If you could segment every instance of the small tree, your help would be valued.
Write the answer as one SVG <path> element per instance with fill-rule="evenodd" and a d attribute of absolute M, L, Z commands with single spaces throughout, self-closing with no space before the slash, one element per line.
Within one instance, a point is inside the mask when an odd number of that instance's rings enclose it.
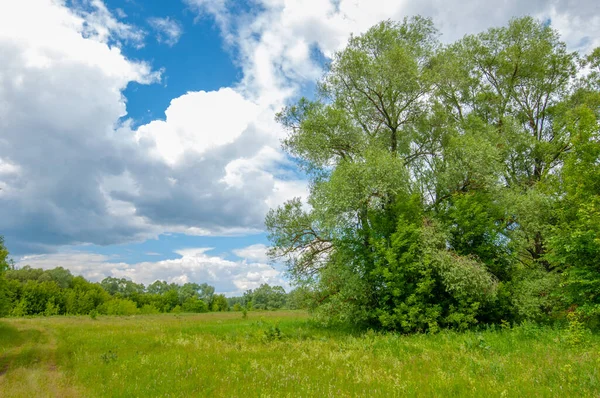
<path fill-rule="evenodd" d="M 183 303 L 182 308 L 183 312 L 198 313 L 208 312 L 208 305 L 202 300 L 195 296 L 188 297 Z"/>
<path fill-rule="evenodd" d="M 226 297 L 222 294 L 218 294 L 213 297 L 211 308 L 212 311 L 217 312 L 228 311 L 229 309 L 229 305 Z"/>

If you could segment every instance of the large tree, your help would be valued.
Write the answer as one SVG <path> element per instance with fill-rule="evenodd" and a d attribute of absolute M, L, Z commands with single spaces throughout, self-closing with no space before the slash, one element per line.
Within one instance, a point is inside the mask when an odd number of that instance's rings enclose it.
<path fill-rule="evenodd" d="M 578 107 L 593 108 L 593 101 L 578 101 L 580 62 L 577 54 L 568 52 L 552 27 L 528 17 L 512 20 L 507 27 L 493 29 L 444 47 L 437 42 L 437 33 L 430 20 L 417 17 L 398 23 L 389 21 L 378 24 L 362 35 L 351 38 L 346 48 L 334 56 L 314 100 L 303 99 L 283 110 L 277 118 L 290 132 L 283 145 L 312 179 L 307 205 L 295 199 L 268 213 L 266 221 L 272 243 L 271 256 L 286 258 L 290 273 L 298 282 L 311 283 L 316 290 L 314 306 L 329 320 L 360 320 L 385 327 L 407 331 L 434 329 L 445 326 L 463 328 L 475 323 L 543 316 L 552 304 L 548 290 L 556 288 L 564 267 L 552 260 L 548 240 L 552 238 L 557 224 L 556 205 L 563 197 L 559 182 L 567 162 L 579 142 L 569 115 Z M 589 112 L 588 136 L 598 137 L 597 109 Z M 591 74 L 585 88 L 590 96 L 598 76 Z M 596 67 L 598 57 L 590 56 L 589 63 Z"/>

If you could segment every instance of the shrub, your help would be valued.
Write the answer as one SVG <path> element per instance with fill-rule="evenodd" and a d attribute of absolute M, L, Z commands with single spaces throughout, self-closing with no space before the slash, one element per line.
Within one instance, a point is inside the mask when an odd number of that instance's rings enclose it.
<path fill-rule="evenodd" d="M 159 313 L 159 311 L 154 305 L 150 304 L 144 304 L 140 310 L 141 315 L 142 314 L 155 314 Z"/>
<path fill-rule="evenodd" d="M 196 313 L 201 313 L 208 312 L 208 305 L 202 300 L 195 296 L 191 296 L 185 300 L 181 308 L 183 312 Z"/>
<path fill-rule="evenodd" d="M 182 310 L 181 306 L 177 305 L 169 312 L 176 314 L 178 314 L 182 312 Z"/>
<path fill-rule="evenodd" d="M 220 294 L 213 296 L 213 301 L 211 306 L 211 310 L 214 311 L 228 311 L 229 309 L 229 305 L 227 299 L 224 295 Z"/>
<path fill-rule="evenodd" d="M 134 315 L 140 312 L 135 303 L 128 299 L 123 299 L 115 298 L 99 306 L 98 311 L 99 313 L 107 315 Z"/>
<path fill-rule="evenodd" d="M 44 316 L 51 316 L 58 315 L 59 313 L 59 309 L 58 305 L 55 304 L 55 302 L 54 298 L 52 298 L 46 302 L 46 307 L 44 312 Z"/>

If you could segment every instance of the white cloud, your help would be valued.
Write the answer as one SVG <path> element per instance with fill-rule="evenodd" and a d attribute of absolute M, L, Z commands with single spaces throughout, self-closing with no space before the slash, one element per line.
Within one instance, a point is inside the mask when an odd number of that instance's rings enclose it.
<path fill-rule="evenodd" d="M 156 80 L 160 75 L 151 72 L 149 65 L 142 62 L 133 62 L 125 58 L 117 46 L 110 45 L 113 41 L 126 40 L 140 41 L 143 36 L 142 32 L 113 18 L 102 3 L 96 0 L 83 2 L 91 6 L 91 10 L 70 9 L 64 6 L 62 1 L 40 0 L 21 0 L 17 2 L 1 2 L 0 7 L 0 40 L 5 48 L 12 44 L 13 51 L 18 52 L 26 70 L 16 76 L 22 82 L 27 69 L 36 69 L 49 70 L 66 66 L 70 64 L 78 64 L 87 68 L 96 68 L 106 77 L 112 79 L 110 88 L 120 90 L 130 81 L 148 83 Z M 11 72 L 16 73 L 17 71 L 4 69 L 4 73 Z"/>
<path fill-rule="evenodd" d="M 7 161 L 3 161 L 0 157 L 0 175 L 13 175 L 18 173 L 20 169 L 19 166 L 18 166 Z"/>
<path fill-rule="evenodd" d="M 156 38 L 158 42 L 167 44 L 168 46 L 172 46 L 176 44 L 183 33 L 183 29 L 181 24 L 179 22 L 168 17 L 162 18 L 155 17 L 148 19 L 149 25 L 153 28 L 156 34 Z"/>
<path fill-rule="evenodd" d="M 78 4 L 76 2 L 72 10 L 82 15 L 84 19 L 84 36 L 88 38 L 93 38 L 101 42 L 105 43 L 112 39 L 117 41 L 122 40 L 132 43 L 139 48 L 144 46 L 143 41 L 146 33 L 142 30 L 121 22 L 112 15 L 102 0 L 83 0 Z M 64 5 L 64 0 L 58 0 L 56 3 Z"/>
<path fill-rule="evenodd" d="M 120 117 L 126 115 L 126 103 L 122 92 L 130 82 L 147 83 L 157 81 L 160 77 L 147 63 L 130 60 L 123 55 L 118 45 L 122 41 L 139 41 L 142 35 L 137 29 L 116 20 L 99 1 L 78 2 L 79 9 L 68 9 L 62 1 L 40 0 L 25 0 L 16 2 L 0 2 L 0 157 L 4 165 L 11 164 L 12 174 L 0 174 L 0 228 L 12 245 L 11 250 L 16 253 L 45 251 L 64 243 L 102 241 L 106 244 L 131 239 L 139 239 L 155 233 L 153 226 L 138 217 L 123 217 L 123 211 L 113 212 L 98 182 L 108 175 L 118 175 L 125 171 L 125 153 L 133 151 L 132 139 L 121 136 L 115 140 L 115 127 Z"/>
<path fill-rule="evenodd" d="M 194 248 L 176 251 L 181 256 L 177 259 L 129 264 L 118 262 L 118 258 L 112 258 L 104 255 L 82 252 L 71 252 L 26 256 L 17 263 L 18 268 L 28 265 L 34 268 L 50 269 L 59 266 L 69 269 L 74 275 L 81 275 L 92 281 L 99 281 L 109 276 L 121 278 L 122 277 L 147 285 L 157 280 L 165 280 L 170 283 L 182 284 L 187 282 L 206 283 L 215 286 L 216 292 L 225 294 L 229 296 L 238 295 L 249 289 L 254 289 L 265 283 L 272 285 L 279 285 L 289 289 L 289 285 L 283 278 L 281 272 L 257 258 L 248 258 L 242 261 L 231 261 L 219 256 L 209 255 L 210 248 Z M 257 252 L 256 248 L 250 247 L 239 251 L 246 253 Z"/>
<path fill-rule="evenodd" d="M 268 247 L 263 244 L 256 244 L 244 248 L 238 249 L 233 250 L 233 253 L 237 256 L 243 259 L 252 261 L 256 261 L 260 262 L 265 263 L 269 262 L 269 258 L 267 254 Z"/>
<path fill-rule="evenodd" d="M 165 112 L 166 120 L 157 120 L 138 128 L 136 134 L 138 140 L 150 140 L 154 142 L 156 151 L 167 163 L 173 164 L 179 160 L 186 151 L 193 151 L 200 154 L 216 147 L 234 142 L 244 131 L 252 121 L 256 119 L 260 110 L 257 105 L 245 99 L 238 93 L 230 88 L 223 88 L 217 91 L 205 92 L 206 91 L 190 92 L 172 100 L 170 105 Z"/>
<path fill-rule="evenodd" d="M 244 69 L 244 76 L 239 88 L 260 103 L 278 104 L 286 101 L 305 84 L 315 80 L 322 72 L 320 65 L 311 55 L 311 49 L 317 48 L 327 57 L 343 48 L 351 34 L 359 34 L 381 20 L 390 19 L 400 20 L 404 17 L 418 14 L 432 18 L 442 34 L 442 41 L 449 42 L 456 40 L 467 34 L 477 33 L 493 26 L 505 25 L 510 18 L 525 15 L 532 15 L 541 19 L 550 19 L 572 49 L 587 51 L 600 43 L 600 18 L 596 2 L 592 0 L 581 1 L 576 4 L 568 0 L 543 1 L 537 0 L 526 2 L 510 0 L 499 5 L 478 0 L 458 1 L 426 0 L 417 2 L 381 0 L 255 0 L 256 7 L 249 13 L 235 13 L 235 1 L 229 0 L 210 1 L 204 0 L 185 0 L 204 14 L 212 14 L 220 25 L 226 42 L 238 48 L 240 55 L 239 63 Z"/>
<path fill-rule="evenodd" d="M 209 92 L 190 92 L 171 101 L 164 121 L 157 120 L 133 130 L 129 120 L 120 121 L 127 113 L 123 91 L 130 82 L 153 83 L 161 77 L 148 63 L 127 59 L 119 48 L 124 41 L 139 45 L 144 32 L 118 21 L 98 0 L 79 2 L 78 9 L 66 8 L 65 2 L 49 0 L 24 0 L 10 4 L 0 2 L 0 189 L 0 228 L 15 254 L 39 253 L 56 250 L 60 245 L 91 243 L 105 245 L 146 239 L 168 231 L 199 235 L 225 235 L 255 233 L 262 229 L 264 216 L 275 196 L 280 197 L 279 164 L 286 161 L 277 150 L 281 130 L 273 121 L 273 108 L 258 105 L 231 87 Z"/>

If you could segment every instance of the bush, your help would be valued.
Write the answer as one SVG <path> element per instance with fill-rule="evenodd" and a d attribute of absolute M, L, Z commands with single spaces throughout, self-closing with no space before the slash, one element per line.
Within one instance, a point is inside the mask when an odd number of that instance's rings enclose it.
<path fill-rule="evenodd" d="M 105 303 L 98 307 L 98 312 L 105 315 L 135 315 L 141 313 L 134 302 L 128 299 L 123 299 L 115 298 Z"/>
<path fill-rule="evenodd" d="M 45 316 L 51 316 L 58 315 L 59 313 L 59 309 L 58 305 L 55 304 L 55 302 L 54 298 L 51 298 L 51 299 L 47 301 L 46 306 L 44 313 Z"/>
<path fill-rule="evenodd" d="M 549 316 L 561 308 L 562 304 L 559 297 L 554 293 L 559 290 L 560 280 L 560 275 L 546 272 L 541 270 L 529 270 L 517 273 L 508 288 L 510 292 L 511 301 L 514 319 L 518 322 L 529 320 L 538 322 L 548 320 Z"/>
<path fill-rule="evenodd" d="M 182 306 L 183 312 L 196 313 L 201 313 L 208 312 L 208 305 L 202 300 L 195 296 L 191 296 L 185 300 Z"/>
<path fill-rule="evenodd" d="M 228 311 L 229 309 L 229 305 L 227 299 L 224 295 L 220 294 L 213 297 L 213 301 L 211 306 L 211 310 L 216 312 L 219 311 Z"/>
<path fill-rule="evenodd" d="M 150 304 L 144 304 L 140 310 L 141 315 L 142 314 L 158 314 L 159 312 L 159 311 L 154 305 Z"/>
<path fill-rule="evenodd" d="M 10 315 L 16 317 L 20 317 L 28 315 L 27 308 L 27 303 L 25 299 L 22 299 L 18 301 L 18 302 L 13 308 L 11 311 Z"/>
<path fill-rule="evenodd" d="M 182 310 L 181 306 L 177 305 L 176 306 L 172 308 L 171 313 L 178 314 L 182 312 Z"/>

